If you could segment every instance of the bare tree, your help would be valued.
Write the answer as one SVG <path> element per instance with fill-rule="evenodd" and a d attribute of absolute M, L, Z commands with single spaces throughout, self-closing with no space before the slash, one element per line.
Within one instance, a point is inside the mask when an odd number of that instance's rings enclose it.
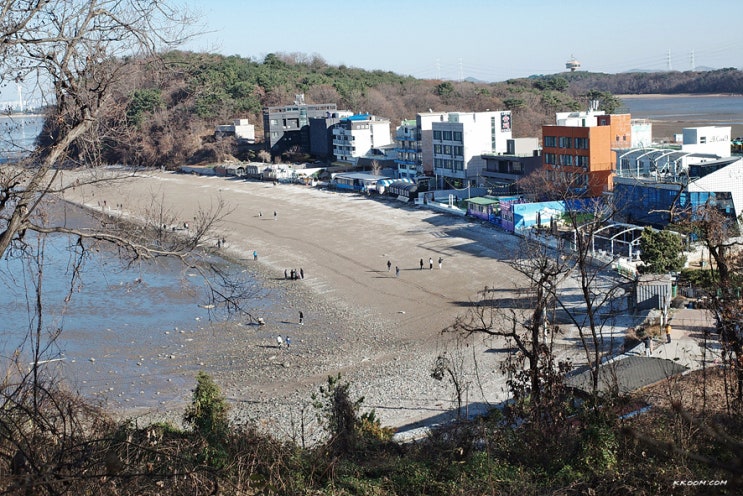
<path fill-rule="evenodd" d="M 28 303 L 31 364 L 21 351 L 2 359 L 2 377 L 0 381 L 0 435 L 1 491 L 23 491 L 27 494 L 63 494 L 87 481 L 96 481 L 118 472 L 117 463 L 101 465 L 96 446 L 107 441 L 99 436 L 107 429 L 105 416 L 75 394 L 67 392 L 47 357 L 62 330 L 45 321 L 43 290 L 46 242 L 49 236 L 68 235 L 70 240 L 70 282 L 65 300 L 72 298 L 83 262 L 102 242 L 112 246 L 125 264 L 162 256 L 174 256 L 206 274 L 210 267 L 198 268 L 194 251 L 224 215 L 226 207 L 221 200 L 198 209 L 192 225 L 176 233 L 162 228 L 172 222 L 172 215 L 156 199 L 141 211 L 135 225 L 113 217 L 105 208 L 94 216 L 98 222 L 90 226 L 70 224 L 64 216 L 50 214 L 64 210 L 53 203 L 67 192 L 130 179 L 137 174 L 134 170 L 102 168 L 100 149 L 119 136 L 126 121 L 125 110 L 112 96 L 125 88 L 129 66 L 145 61 L 157 69 L 160 52 L 182 41 L 190 19 L 165 0 L 42 0 L 27 2 L 0 0 L 0 83 L 20 82 L 32 85 L 48 102 L 45 126 L 34 150 L 18 163 L 0 168 L 0 257 L 20 257 L 29 269 Z M 234 302 L 244 288 L 226 285 L 229 275 L 213 270 L 213 291 Z M 12 474 L 6 487 L 5 473 Z"/>
<path fill-rule="evenodd" d="M 264 163 L 267 163 L 271 161 L 271 156 L 269 152 L 265 150 L 260 150 L 257 155 L 260 160 Z"/>
<path fill-rule="evenodd" d="M 464 404 L 469 394 L 469 390 L 472 385 L 472 381 L 470 377 L 476 367 L 475 347 L 470 345 L 467 338 L 461 335 L 456 335 L 454 339 L 448 343 L 447 349 L 438 355 L 431 370 L 431 377 L 439 382 L 447 377 L 454 389 L 455 396 L 457 403 L 457 417 L 462 417 Z M 468 351 L 472 353 L 472 363 L 468 361 Z"/>
<path fill-rule="evenodd" d="M 71 162 L 75 165 L 96 165 L 99 155 L 96 151 L 106 136 L 106 130 L 98 127 L 100 115 L 104 112 L 117 82 L 127 70 L 127 65 L 141 58 L 156 57 L 159 50 L 181 42 L 188 19 L 164 1 L 112 0 L 51 0 L 26 3 L 2 0 L 0 30 L 3 41 L 0 45 L 0 76 L 4 85 L 11 81 L 31 83 L 49 102 L 49 115 L 37 149 L 20 167 L 4 170 L 0 179 L 0 256 L 28 230 L 41 232 L 64 231 L 58 226 L 43 226 L 33 220 L 33 213 L 47 195 L 61 192 L 57 183 L 60 165 L 70 164 L 73 157 L 79 157 L 86 162 Z M 91 176 L 90 181 L 100 180 Z"/>
<path fill-rule="evenodd" d="M 524 241 L 520 251 L 522 255 L 510 264 L 520 273 L 525 276 L 529 286 L 523 289 L 519 297 L 506 301 L 493 301 L 494 291 L 488 288 L 484 290 L 470 312 L 457 318 L 445 331 L 461 333 L 469 336 L 477 333 L 508 338 L 514 343 L 520 355 L 525 360 L 528 388 L 520 393 L 516 384 L 521 378 L 511 381 L 511 391 L 522 400 L 528 395 L 536 416 L 541 417 L 542 398 L 545 374 L 545 368 L 553 365 L 552 354 L 549 344 L 553 329 L 550 321 L 554 316 L 556 288 L 566 276 L 569 269 L 561 260 L 551 255 L 547 247 L 541 244 Z"/>
<path fill-rule="evenodd" d="M 743 278 L 743 242 L 740 237 L 739 219 L 730 218 L 714 206 L 708 204 L 703 206 L 681 223 L 682 227 L 692 232 L 707 250 L 710 258 L 710 269 L 713 276 L 713 293 L 711 303 L 711 307 L 719 332 L 723 352 L 734 376 L 735 387 L 732 389 L 737 407 L 743 406 L 743 313 L 741 309 L 741 290 Z"/>
<path fill-rule="evenodd" d="M 613 256 L 607 257 L 596 256 L 596 237 L 600 232 L 609 228 L 617 209 L 612 201 L 602 198 L 586 198 L 582 196 L 583 187 L 591 181 L 578 173 L 574 173 L 541 169 L 520 182 L 520 187 L 531 195 L 561 202 L 565 210 L 560 219 L 552 219 L 550 236 L 555 243 L 557 254 L 570 268 L 571 277 L 576 280 L 580 295 L 581 304 L 577 305 L 560 292 L 555 295 L 556 306 L 561 309 L 561 314 L 578 332 L 592 379 L 592 394 L 596 395 L 599 388 L 600 363 L 603 357 L 617 352 L 612 336 L 606 347 L 604 331 L 620 308 L 626 310 L 625 304 L 620 297 L 627 292 L 627 286 L 633 283 L 615 274 L 612 265 L 615 261 Z"/>

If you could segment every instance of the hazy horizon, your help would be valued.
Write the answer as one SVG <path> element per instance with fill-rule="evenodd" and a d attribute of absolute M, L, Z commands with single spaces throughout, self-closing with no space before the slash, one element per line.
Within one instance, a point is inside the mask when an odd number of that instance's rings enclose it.
<path fill-rule="evenodd" d="M 321 56 L 328 64 L 391 72 L 423 79 L 459 80 L 469 78 L 492 82 L 539 74 L 553 74 L 565 71 L 565 63 L 574 56 L 581 64 L 581 70 L 608 73 L 635 71 L 689 70 L 698 67 L 721 68 L 742 66 L 743 38 L 739 34 L 738 20 L 739 2 L 732 0 L 714 0 L 701 4 L 681 0 L 648 2 L 627 0 L 619 7 L 610 3 L 581 0 L 567 0 L 558 4 L 544 0 L 505 1 L 499 0 L 463 0 L 458 3 L 440 0 L 349 2 L 278 0 L 269 3 L 234 0 L 213 0 L 206 9 L 196 0 L 186 0 L 186 4 L 199 13 L 203 34 L 187 44 L 185 48 L 262 60 L 269 53 L 296 53 Z M 700 23 L 702 7 L 705 21 Z"/>

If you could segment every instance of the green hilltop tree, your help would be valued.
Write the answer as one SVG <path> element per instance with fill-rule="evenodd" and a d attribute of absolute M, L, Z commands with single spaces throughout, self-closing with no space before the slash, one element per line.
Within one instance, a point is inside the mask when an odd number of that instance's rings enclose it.
<path fill-rule="evenodd" d="M 196 378 L 197 384 L 193 394 L 192 402 L 186 410 L 183 419 L 185 423 L 207 438 L 221 439 L 228 432 L 229 426 L 228 412 L 229 408 L 224 394 L 219 387 L 208 374 L 203 371 L 199 371 Z"/>
<path fill-rule="evenodd" d="M 622 101 L 610 92 L 597 90 L 591 90 L 587 92 L 586 97 L 589 101 L 595 100 L 599 102 L 599 110 L 605 111 L 608 114 L 613 114 L 619 110 L 622 106 Z"/>
<path fill-rule="evenodd" d="M 666 230 L 654 230 L 647 226 L 643 231 L 640 240 L 641 260 L 643 263 L 639 268 L 640 272 L 646 274 L 662 274 L 679 271 L 683 268 L 686 262 L 686 257 L 683 253 L 683 242 L 681 237 L 676 233 Z"/>

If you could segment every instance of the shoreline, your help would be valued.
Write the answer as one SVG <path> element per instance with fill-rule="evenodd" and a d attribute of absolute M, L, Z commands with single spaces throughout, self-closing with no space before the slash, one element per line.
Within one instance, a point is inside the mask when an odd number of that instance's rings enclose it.
<path fill-rule="evenodd" d="M 517 248 L 515 237 L 462 219 L 404 205 L 295 185 L 281 185 L 155 172 L 115 188 L 103 183 L 87 193 L 81 188 L 67 199 L 96 210 L 96 198 L 108 198 L 109 205 L 122 201 L 142 203 L 151 188 L 162 186 L 168 190 L 169 205 L 182 211 L 187 220 L 196 207 L 190 197 L 224 196 L 234 208 L 214 234 L 228 239 L 222 253 L 244 267 L 284 296 L 265 326 L 250 326 L 240 323 L 212 326 L 201 339 L 191 333 L 190 351 L 172 363 L 174 372 L 193 379 L 200 368 L 211 374 L 227 395 L 236 422 L 251 422 L 291 438 L 299 418 L 311 426 L 315 413 L 307 410 L 311 397 L 330 375 L 341 373 L 355 397 L 365 397 L 363 410 L 374 409 L 384 426 L 399 427 L 450 417 L 456 405 L 452 385 L 429 377 L 436 356 L 450 349 L 449 338 L 439 332 L 453 322 L 483 286 L 514 287 L 516 276 L 500 262 Z M 489 386 L 469 395 L 471 409 L 498 402 L 503 398 L 505 377 L 498 371 L 497 354 L 479 356 L 487 365 L 480 380 Z M 146 419 L 179 416 L 191 393 L 182 392 L 179 400 L 157 409 L 129 409 L 128 413 Z M 418 270 L 418 258 L 429 258 L 444 257 L 443 269 Z M 291 281 L 283 278 L 283 268 L 304 268 L 306 279 Z M 292 335 L 292 348 L 279 350 L 274 339 L 278 333 Z M 399 279 L 387 272 L 386 259 L 394 260 L 402 269 Z M 480 338 L 470 343 L 482 352 L 497 346 Z M 258 215 L 259 210 L 267 213 L 278 209 L 278 219 Z M 297 311 L 304 311 L 306 325 L 298 326 Z M 258 264 L 251 261 L 253 248 L 260 253 Z"/>
<path fill-rule="evenodd" d="M 697 93 L 677 93 L 673 94 L 618 94 L 614 96 L 620 99 L 649 99 L 672 98 L 720 97 L 743 97 L 743 93 L 703 93 L 705 94 Z"/>

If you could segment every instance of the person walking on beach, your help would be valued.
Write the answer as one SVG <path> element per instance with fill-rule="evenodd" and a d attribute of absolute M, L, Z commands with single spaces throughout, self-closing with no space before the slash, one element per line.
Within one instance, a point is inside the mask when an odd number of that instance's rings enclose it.
<path fill-rule="evenodd" d="M 277 339 L 277 345 L 279 348 L 283 347 L 283 340 L 281 335 L 278 335 L 276 339 Z"/>
<path fill-rule="evenodd" d="M 438 266 L 440 270 L 442 267 L 443 258 L 441 257 L 439 257 L 438 260 Z"/>
<path fill-rule="evenodd" d="M 420 260 L 419 266 L 420 264 L 420 270 L 422 270 L 424 265 L 424 262 L 422 258 Z"/>
<path fill-rule="evenodd" d="M 399 277 L 400 271 L 399 266 L 396 266 L 395 269 L 395 273 L 396 277 Z"/>
<path fill-rule="evenodd" d="M 299 270 L 301 280 L 302 279 L 304 279 L 304 273 L 303 268 L 300 268 Z"/>
<path fill-rule="evenodd" d="M 258 257 L 258 253 L 255 249 L 253 253 L 254 261 L 257 261 Z"/>
<path fill-rule="evenodd" d="M 392 265 L 390 260 L 387 261 L 387 267 L 389 273 L 391 269 L 391 265 Z"/>
<path fill-rule="evenodd" d="M 259 211 L 259 218 L 262 217 L 262 211 Z"/>
<path fill-rule="evenodd" d="M 288 337 L 287 335 L 285 340 L 287 348 L 290 348 L 291 340 L 289 336 Z"/>
<path fill-rule="evenodd" d="M 302 311 L 299 311 L 299 325 L 303 325 L 303 322 L 304 316 Z"/>
<path fill-rule="evenodd" d="M 274 211 L 273 216 L 274 216 L 274 220 L 278 219 L 277 218 L 277 211 Z"/>
<path fill-rule="evenodd" d="M 286 269 L 284 269 L 284 275 L 285 279 L 288 279 L 288 270 Z"/>
<path fill-rule="evenodd" d="M 431 257 L 429 257 L 429 270 L 432 270 L 433 268 L 433 261 Z"/>

